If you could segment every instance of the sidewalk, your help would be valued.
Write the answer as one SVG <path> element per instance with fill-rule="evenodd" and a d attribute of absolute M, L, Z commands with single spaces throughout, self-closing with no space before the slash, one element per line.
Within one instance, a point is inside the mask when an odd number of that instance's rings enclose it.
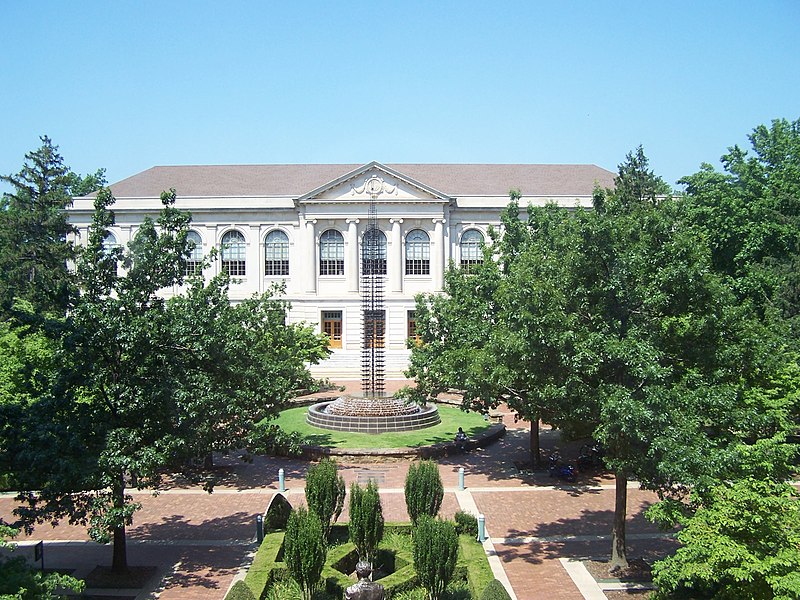
<path fill-rule="evenodd" d="M 608 558 L 614 502 L 613 479 L 605 477 L 581 478 L 576 485 L 555 486 L 545 471 L 532 474 L 519 471 L 513 461 L 525 462 L 528 454 L 529 423 L 515 423 L 507 410 L 503 419 L 508 429 L 505 437 L 486 448 L 438 460 L 446 491 L 440 515 L 451 518 L 458 509 L 483 513 L 489 538 L 485 546 L 500 580 L 505 576 L 518 600 L 597 598 L 579 589 L 561 559 Z M 252 463 L 243 463 L 233 456 L 220 457 L 215 468 L 224 481 L 210 495 L 197 487 L 175 485 L 155 497 L 145 491 L 133 494 L 143 508 L 134 515 L 134 524 L 129 530 L 129 564 L 158 567 L 158 575 L 142 590 L 121 590 L 113 595 L 129 600 L 162 599 L 172 600 L 207 599 L 221 600 L 236 575 L 255 549 L 255 516 L 263 512 L 278 489 L 278 469 L 284 469 L 288 500 L 294 505 L 302 503 L 308 461 L 276 457 L 256 457 Z M 47 568 L 70 567 L 79 578 L 98 564 L 110 565 L 111 547 L 89 543 L 85 528 L 61 524 L 55 528 L 40 525 L 31 537 L 18 537 L 23 546 L 19 552 L 32 553 L 31 543 L 44 539 Z M 408 520 L 402 491 L 410 460 L 391 459 L 381 462 L 338 462 L 345 482 L 375 480 L 379 486 L 386 520 Z M 643 511 L 656 500 L 656 495 L 630 487 L 628 502 L 628 533 L 632 556 L 654 556 L 674 544 L 643 519 Z M 0 517 L 12 521 L 13 497 L 0 497 Z M 546 452 L 559 442 L 557 434 L 542 432 L 542 445 Z M 465 469 L 465 491 L 458 490 L 458 470 Z M 562 456 L 571 457 L 574 448 L 561 446 Z M 98 596 L 111 592 L 93 589 Z M 347 507 L 340 520 L 347 520 Z"/>

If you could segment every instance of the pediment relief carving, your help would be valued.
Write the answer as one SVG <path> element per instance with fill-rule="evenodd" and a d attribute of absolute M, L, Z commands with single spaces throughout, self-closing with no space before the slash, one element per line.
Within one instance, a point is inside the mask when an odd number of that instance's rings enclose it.
<path fill-rule="evenodd" d="M 398 174 L 388 172 L 374 166 L 363 171 L 354 173 L 352 177 L 332 182 L 299 199 L 304 203 L 356 203 L 369 202 L 374 195 L 376 200 L 383 203 L 422 202 L 433 202 L 440 203 L 450 201 L 446 196 L 438 194 L 435 190 L 427 189 L 424 185 L 402 177 Z"/>

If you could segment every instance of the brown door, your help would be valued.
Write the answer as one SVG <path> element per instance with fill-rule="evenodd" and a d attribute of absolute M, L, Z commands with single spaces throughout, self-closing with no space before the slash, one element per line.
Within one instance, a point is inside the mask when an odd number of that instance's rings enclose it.
<path fill-rule="evenodd" d="M 329 348 L 342 348 L 342 315 L 341 311 L 324 311 L 322 314 L 322 329 L 329 337 Z"/>

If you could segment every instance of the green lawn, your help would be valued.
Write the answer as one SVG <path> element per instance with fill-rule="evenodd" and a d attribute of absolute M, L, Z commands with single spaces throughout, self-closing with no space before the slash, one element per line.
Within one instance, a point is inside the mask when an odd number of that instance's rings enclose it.
<path fill-rule="evenodd" d="M 425 446 L 443 442 L 452 441 L 460 425 L 471 438 L 486 430 L 490 425 L 481 414 L 473 412 L 464 412 L 452 406 L 438 405 L 441 423 L 435 426 L 417 431 L 375 434 L 340 432 L 313 427 L 306 422 L 307 407 L 300 407 L 284 410 L 274 422 L 287 432 L 297 432 L 303 436 L 304 444 L 341 448 L 392 448 Z"/>

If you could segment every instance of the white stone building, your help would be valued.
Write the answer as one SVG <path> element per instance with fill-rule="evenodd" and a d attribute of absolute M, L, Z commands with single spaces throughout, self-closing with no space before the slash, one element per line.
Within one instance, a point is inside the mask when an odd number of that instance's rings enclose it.
<path fill-rule="evenodd" d="M 612 187 L 615 174 L 593 165 L 419 164 L 385 165 L 375 162 L 364 165 L 320 165 L 174 166 L 152 168 L 110 186 L 117 202 L 112 208 L 117 219 L 108 243 L 127 244 L 145 215 L 154 216 L 160 208 L 160 192 L 175 187 L 178 207 L 191 212 L 198 256 L 218 246 L 222 258 L 214 263 L 208 276 L 224 268 L 239 282 L 230 288 L 233 301 L 267 290 L 275 281 L 285 282 L 285 298 L 291 302 L 290 320 L 310 322 L 331 336 L 332 357 L 314 369 L 315 375 L 337 379 L 360 379 L 361 318 L 359 258 L 372 193 L 376 193 L 378 227 L 381 233 L 380 246 L 385 247 L 384 340 L 387 378 L 399 378 L 407 365 L 406 339 L 414 332 L 414 295 L 441 290 L 444 271 L 450 260 L 457 265 L 478 259 L 480 242 L 488 241 L 487 228 L 500 225 L 499 217 L 512 188 L 522 190 L 521 208 L 553 201 L 564 207 L 590 206 L 593 186 Z M 69 214 L 85 238 L 93 207 L 92 197 L 76 198 Z"/>

